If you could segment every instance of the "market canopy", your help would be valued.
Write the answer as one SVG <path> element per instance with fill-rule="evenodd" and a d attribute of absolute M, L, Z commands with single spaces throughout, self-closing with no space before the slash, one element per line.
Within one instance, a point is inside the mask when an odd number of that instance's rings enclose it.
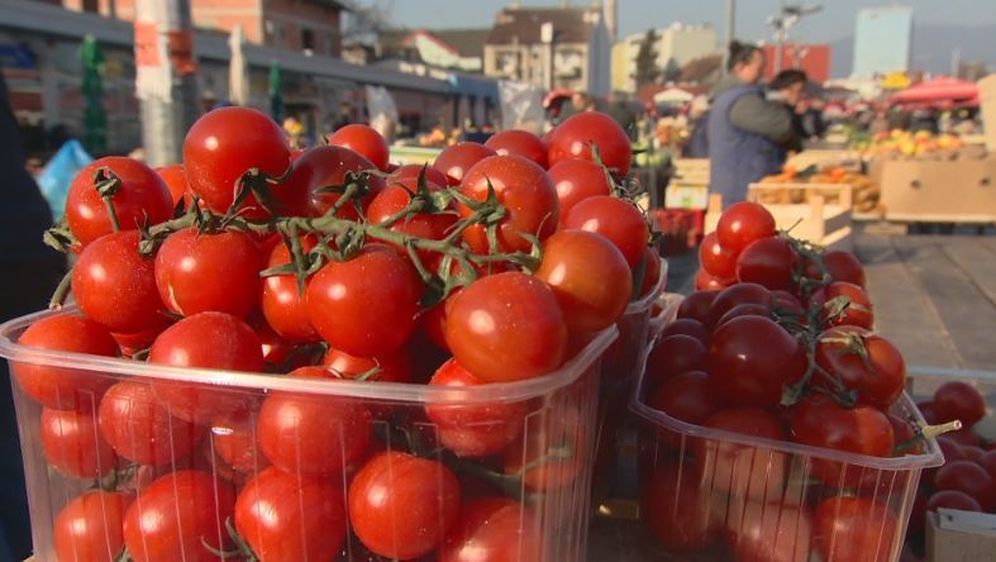
<path fill-rule="evenodd" d="M 658 104 L 681 104 L 689 102 L 695 97 L 694 94 L 681 88 L 671 87 L 657 93 L 653 97 L 653 101 Z"/>
<path fill-rule="evenodd" d="M 943 103 L 962 104 L 978 104 L 978 87 L 975 83 L 947 77 L 939 77 L 918 84 L 894 94 L 890 99 L 891 103 L 904 104 L 939 104 Z"/>

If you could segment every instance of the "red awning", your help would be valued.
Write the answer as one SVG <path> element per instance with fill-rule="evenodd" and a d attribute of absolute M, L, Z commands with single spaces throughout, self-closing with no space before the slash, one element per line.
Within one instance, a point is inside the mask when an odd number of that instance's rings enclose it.
<path fill-rule="evenodd" d="M 975 83 L 946 77 L 941 77 L 923 82 L 896 93 L 890 99 L 891 103 L 906 104 L 941 104 L 945 103 L 961 105 L 978 103 L 978 87 Z"/>

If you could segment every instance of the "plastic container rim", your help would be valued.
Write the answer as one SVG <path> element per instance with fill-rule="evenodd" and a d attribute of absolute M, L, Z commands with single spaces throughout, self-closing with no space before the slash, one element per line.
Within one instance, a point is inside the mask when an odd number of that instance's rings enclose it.
<path fill-rule="evenodd" d="M 653 304 L 663 291 L 666 282 L 668 271 L 668 263 L 666 259 L 661 258 L 661 270 L 653 289 L 648 293 L 639 299 L 631 302 L 625 307 L 624 316 L 641 313 L 650 309 Z"/>
<path fill-rule="evenodd" d="M 469 403 L 521 401 L 545 395 L 574 382 L 595 362 L 618 335 L 618 328 L 614 325 L 601 331 L 575 356 L 555 371 L 535 378 L 511 382 L 494 383 L 473 387 L 437 387 L 424 384 L 385 382 L 372 383 L 346 380 L 330 384 L 325 381 L 279 375 L 198 368 L 183 368 L 87 354 L 28 347 L 16 343 L 12 337 L 39 320 L 62 313 L 76 313 L 77 308 L 70 306 L 57 311 L 47 310 L 25 315 L 0 324 L 0 357 L 14 363 L 27 363 L 124 376 L 239 388 L 247 390 L 280 391 L 320 395 L 406 402 L 464 404 Z"/>

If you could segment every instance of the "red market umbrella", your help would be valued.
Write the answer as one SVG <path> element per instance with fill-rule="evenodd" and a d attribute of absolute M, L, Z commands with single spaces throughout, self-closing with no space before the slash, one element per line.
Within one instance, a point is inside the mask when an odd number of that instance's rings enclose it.
<path fill-rule="evenodd" d="M 555 88 L 547 93 L 542 102 L 542 106 L 548 110 L 557 100 L 564 97 L 569 98 L 576 92 L 574 90 L 567 88 Z"/>
<path fill-rule="evenodd" d="M 896 93 L 890 98 L 891 102 L 901 104 L 939 104 L 944 103 L 965 104 L 978 102 L 978 87 L 975 83 L 947 77 L 941 77 L 923 82 Z"/>

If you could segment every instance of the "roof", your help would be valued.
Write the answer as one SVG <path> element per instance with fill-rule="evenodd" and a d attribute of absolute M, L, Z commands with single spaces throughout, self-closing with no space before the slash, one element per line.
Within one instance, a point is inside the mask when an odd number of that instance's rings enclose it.
<path fill-rule="evenodd" d="M 491 31 L 487 28 L 460 28 L 426 29 L 395 28 L 382 31 L 379 35 L 382 50 L 387 53 L 394 53 L 401 49 L 414 47 L 412 38 L 418 34 L 423 34 L 436 39 L 443 47 L 463 57 L 472 58 L 483 58 L 483 45 Z"/>
<path fill-rule="evenodd" d="M 335 0 L 309 0 L 310 2 L 321 5 L 325 7 L 342 10 L 343 11 L 352 11 L 352 7 L 350 6 L 349 2 L 345 1 Z"/>
<path fill-rule="evenodd" d="M 506 7 L 497 14 L 495 23 L 487 39 L 487 44 L 507 45 L 516 41 L 522 44 L 535 44 L 541 42 L 540 34 L 542 24 L 548 22 L 552 23 L 556 36 L 555 41 L 562 43 L 587 43 L 599 20 L 594 18 L 585 18 L 589 14 L 600 15 L 599 9 L 576 7 L 555 8 L 545 7 L 538 8 L 530 7 Z"/>

